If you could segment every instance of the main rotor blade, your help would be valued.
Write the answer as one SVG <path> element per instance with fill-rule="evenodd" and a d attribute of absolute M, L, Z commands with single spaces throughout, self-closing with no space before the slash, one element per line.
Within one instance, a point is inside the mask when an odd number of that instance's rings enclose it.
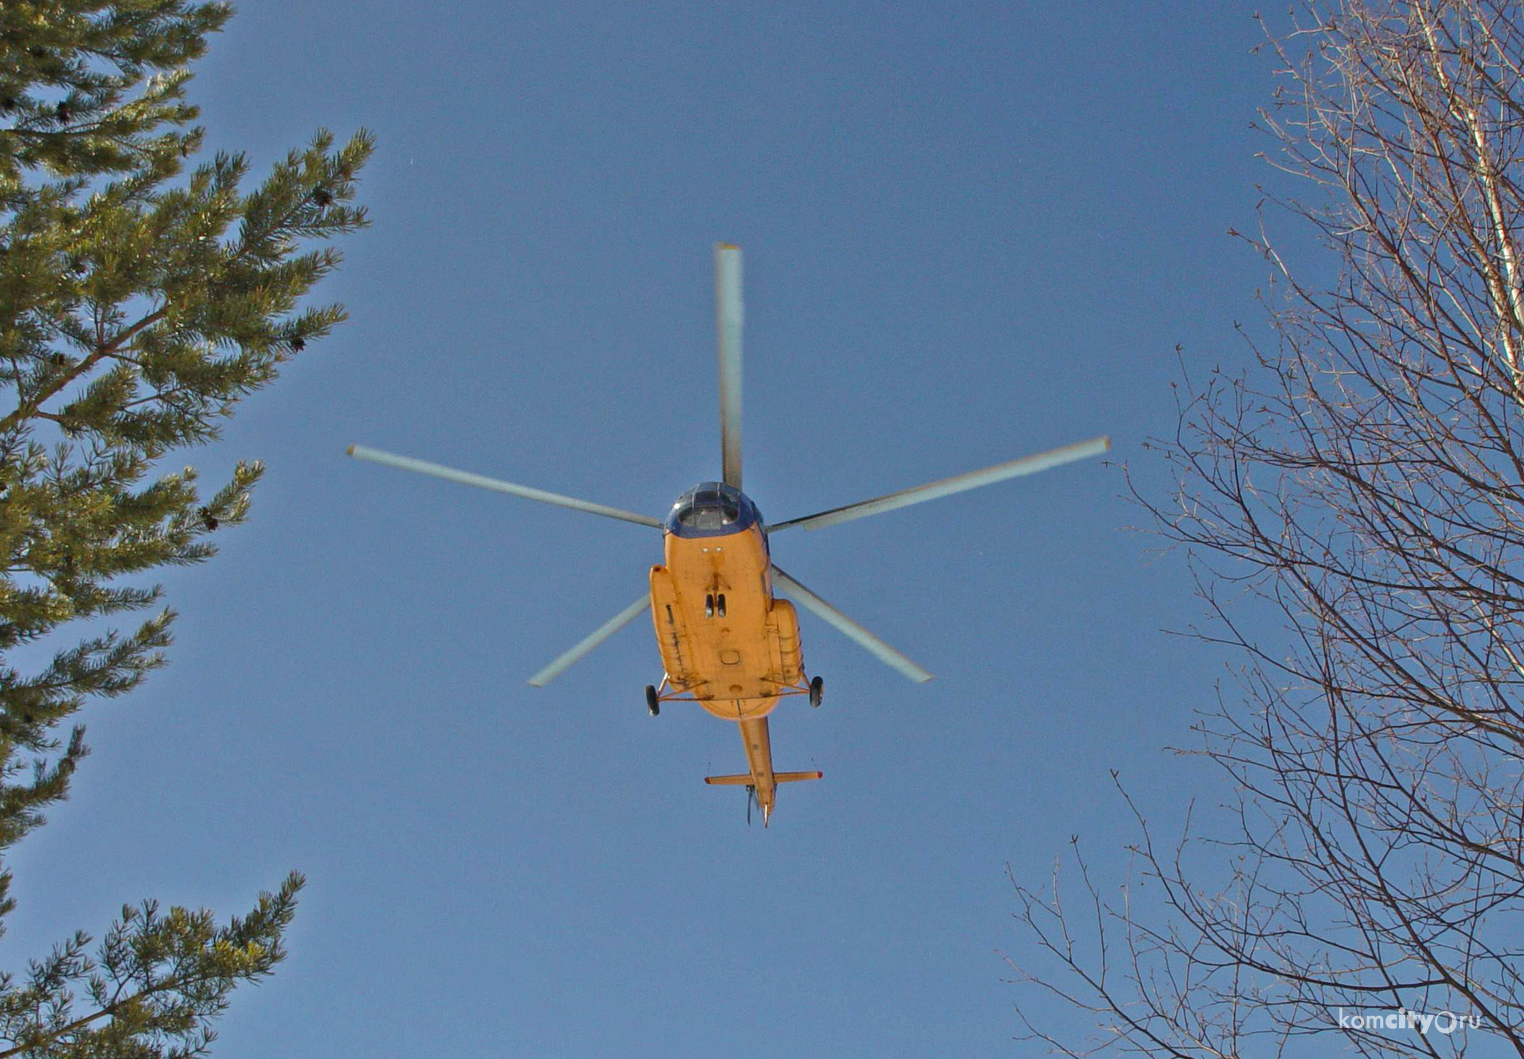
<path fill-rule="evenodd" d="M 773 576 L 797 602 L 833 626 L 882 661 L 918 683 L 932 680 L 933 675 L 835 608 L 778 567 L 772 565 Z"/>
<path fill-rule="evenodd" d="M 648 591 L 589 636 L 559 656 L 529 679 L 528 684 L 537 687 L 543 687 L 641 613 L 650 608 L 650 593 Z"/>
<path fill-rule="evenodd" d="M 349 455 L 364 460 L 509 494 L 537 501 L 658 528 L 664 524 L 655 518 L 619 509 L 451 468 L 425 461 L 393 454 L 353 444 L 347 451 Z"/>
<path fill-rule="evenodd" d="M 768 527 L 769 533 L 796 526 L 808 529 L 816 529 L 958 493 L 1019 476 L 1027 475 L 1106 452 L 1110 446 L 1110 438 L 1103 436 L 1081 442 L 864 501 L 785 521 Z"/>
<path fill-rule="evenodd" d="M 737 246 L 721 243 L 714 247 L 716 307 L 723 481 L 739 490 L 742 485 L 742 342 L 743 319 L 742 286 L 742 250 Z"/>

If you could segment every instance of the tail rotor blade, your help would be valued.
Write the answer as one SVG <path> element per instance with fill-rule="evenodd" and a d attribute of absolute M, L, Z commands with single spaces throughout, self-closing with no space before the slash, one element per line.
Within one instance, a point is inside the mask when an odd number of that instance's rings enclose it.
<path fill-rule="evenodd" d="M 529 679 L 528 684 L 537 687 L 543 687 L 643 612 L 650 609 L 650 595 L 648 591 L 589 636 L 563 653 Z"/>
<path fill-rule="evenodd" d="M 1111 438 L 1103 436 L 890 494 L 768 526 L 769 533 L 792 527 L 816 529 L 962 492 L 1015 477 L 1032 474 L 1078 460 L 1101 454 L 1109 450 Z"/>
<path fill-rule="evenodd" d="M 742 339 L 743 323 L 742 282 L 742 252 L 739 247 L 721 243 L 714 247 L 716 307 L 723 481 L 737 489 L 742 487 Z"/>
<path fill-rule="evenodd" d="M 480 487 L 532 500 L 661 529 L 663 523 L 658 519 L 469 472 L 462 471 L 425 461 L 397 455 L 358 445 L 351 445 L 348 454 L 356 458 L 464 484 Z"/>
<path fill-rule="evenodd" d="M 933 679 L 933 674 L 924 669 L 837 609 L 773 564 L 772 574 L 794 600 L 827 622 L 882 661 L 914 681 L 925 682 Z"/>

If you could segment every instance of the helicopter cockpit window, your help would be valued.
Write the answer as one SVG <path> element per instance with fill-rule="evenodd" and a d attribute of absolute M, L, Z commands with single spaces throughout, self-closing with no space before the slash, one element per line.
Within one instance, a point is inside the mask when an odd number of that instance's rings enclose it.
<path fill-rule="evenodd" d="M 736 523 L 740 517 L 740 508 L 735 498 L 712 491 L 703 491 L 695 494 L 691 503 L 678 513 L 678 521 L 683 526 L 703 530 L 717 530 Z"/>
<path fill-rule="evenodd" d="M 674 506 L 668 518 L 668 528 L 673 532 L 697 535 L 721 535 L 745 528 L 759 521 L 759 516 L 750 502 L 737 491 L 728 487 L 709 484 L 684 494 Z"/>

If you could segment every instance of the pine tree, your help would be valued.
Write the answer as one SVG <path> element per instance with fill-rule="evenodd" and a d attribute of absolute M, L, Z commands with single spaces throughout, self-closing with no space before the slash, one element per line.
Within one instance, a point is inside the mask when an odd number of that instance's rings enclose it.
<path fill-rule="evenodd" d="M 240 398 L 272 382 L 281 364 L 344 319 L 342 306 L 298 307 L 299 300 L 340 261 L 329 240 L 365 225 L 364 210 L 352 205 L 356 176 L 373 146 L 363 131 L 339 148 L 323 130 L 250 191 L 241 190 L 249 163 L 238 153 L 200 159 L 203 135 L 185 95 L 190 65 L 233 13 L 229 4 L 173 0 L 7 0 L 0 8 L 0 383 L 15 395 L 0 425 L 0 823 L 0 858 L 63 796 L 86 751 L 82 727 L 63 737 L 60 727 L 90 699 L 128 693 L 164 662 L 173 618 L 157 586 L 136 580 L 158 566 L 201 562 L 215 553 L 208 537 L 245 519 L 260 463 L 241 463 L 228 482 L 203 497 L 194 470 L 162 467 L 171 452 L 213 440 Z M 302 878 L 294 873 L 249 914 L 218 925 L 209 912 L 129 906 L 98 942 L 77 933 L 20 975 L 0 975 L 0 1059 L 14 1055 L 184 1056 L 202 1053 L 235 985 L 267 976 L 278 961 Z M 8 872 L 0 872 L 0 928 L 11 909 Z M 52 661 L 28 672 L 16 667 L 19 650 Z M 135 611 L 134 629 L 112 630 L 112 621 Z"/>

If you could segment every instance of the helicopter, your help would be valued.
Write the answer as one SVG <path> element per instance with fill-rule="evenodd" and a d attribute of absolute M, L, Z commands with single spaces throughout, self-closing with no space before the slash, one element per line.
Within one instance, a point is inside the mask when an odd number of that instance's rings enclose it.
<path fill-rule="evenodd" d="M 815 530 L 1034 473 L 1107 452 L 1111 439 L 1102 436 L 877 497 L 768 525 L 742 486 L 742 250 L 723 242 L 714 246 L 721 450 L 721 480 L 702 482 L 680 495 L 663 519 L 657 518 L 358 445 L 348 448 L 351 457 L 661 530 L 665 560 L 649 569 L 649 590 L 592 633 L 529 678 L 530 685 L 541 688 L 641 614 L 650 614 L 663 667 L 662 680 L 645 688 L 647 710 L 655 717 L 665 702 L 692 702 L 714 716 L 738 725 L 746 757 L 745 773 L 706 777 L 706 784 L 744 786 L 768 825 L 779 784 L 820 779 L 821 771 L 776 771 L 773 766 L 768 717 L 784 697 L 798 696 L 817 708 L 823 699 L 823 678 L 805 673 L 796 608 L 780 591 L 911 680 L 924 683 L 934 676 L 793 578 L 771 560 L 771 535 L 791 529 Z"/>

